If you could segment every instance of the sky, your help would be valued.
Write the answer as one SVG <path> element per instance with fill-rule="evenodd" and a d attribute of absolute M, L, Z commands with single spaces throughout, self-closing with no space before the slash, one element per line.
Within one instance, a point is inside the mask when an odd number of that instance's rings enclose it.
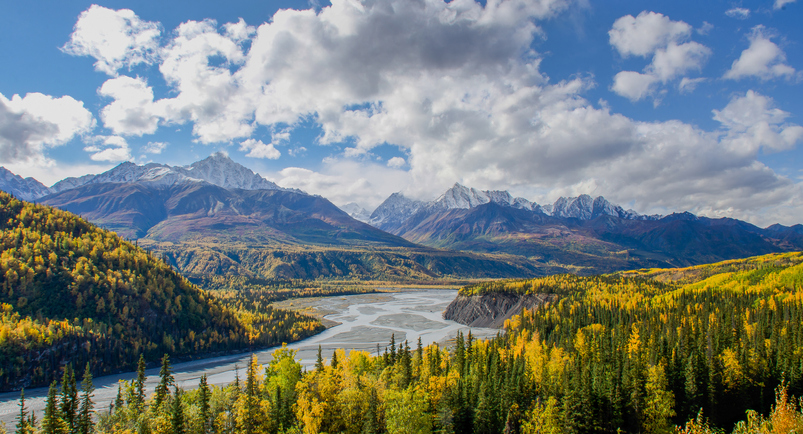
<path fill-rule="evenodd" d="M 29 1 L 0 4 L 0 166 L 50 185 L 64 178 L 102 172 L 124 161 L 186 165 L 220 151 L 277 184 L 321 195 L 340 205 L 353 201 L 371 211 L 393 192 L 431 201 L 456 182 L 479 189 L 503 190 L 545 205 L 561 196 L 592 194 L 646 214 L 688 211 L 707 216 L 740 218 L 759 225 L 803 223 L 803 0 L 720 1 L 568 0 L 442 0 L 174 1 Z"/>

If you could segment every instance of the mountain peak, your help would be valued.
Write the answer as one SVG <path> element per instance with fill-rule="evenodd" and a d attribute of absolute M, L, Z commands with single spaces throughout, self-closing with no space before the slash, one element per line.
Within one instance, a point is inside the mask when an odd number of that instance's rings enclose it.
<path fill-rule="evenodd" d="M 24 179 L 20 176 L 15 174 L 4 167 L 0 166 L 0 189 L 9 193 L 21 199 L 28 201 L 32 201 L 37 199 L 50 193 L 50 189 L 45 186 L 35 179 L 30 177 Z"/>
<path fill-rule="evenodd" d="M 88 175 L 78 178 L 68 178 L 57 183 L 51 188 L 51 192 L 58 192 L 74 188 L 86 184 L 102 183 L 106 182 L 117 183 L 147 182 L 153 185 L 172 185 L 189 182 L 204 182 L 228 189 L 261 190 L 286 190 L 267 180 L 246 167 L 234 161 L 224 152 L 217 152 L 204 159 L 187 166 L 172 166 L 156 163 L 150 163 L 143 165 L 138 165 L 132 162 L 124 162 L 108 171 L 98 175 Z"/>

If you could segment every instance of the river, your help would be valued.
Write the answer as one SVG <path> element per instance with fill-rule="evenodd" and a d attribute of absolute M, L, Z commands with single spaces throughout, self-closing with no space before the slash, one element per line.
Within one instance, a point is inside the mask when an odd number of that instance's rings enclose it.
<path fill-rule="evenodd" d="M 364 350 L 376 355 L 378 344 L 383 351 L 394 333 L 397 344 L 407 339 L 411 348 L 415 348 L 419 336 L 424 346 L 434 343 L 445 344 L 454 339 L 458 331 L 468 332 L 469 328 L 442 318 L 442 312 L 457 295 L 457 290 L 423 289 L 384 293 L 299 299 L 282 302 L 278 305 L 310 309 L 322 315 L 327 325 L 334 325 L 321 333 L 287 346 L 297 351 L 296 359 L 306 368 L 311 368 L 315 362 L 319 344 L 325 358 L 329 359 L 336 348 Z M 173 369 L 176 383 L 185 390 L 197 387 L 201 375 L 207 373 L 209 384 L 224 385 L 233 381 L 238 371 L 242 379 L 251 353 L 209 358 L 174 364 Z M 96 388 L 93 398 L 96 410 L 107 409 L 116 396 L 118 380 L 131 381 L 135 376 L 134 372 L 97 377 L 93 380 Z M 0 393 L 0 422 L 5 423 L 7 429 L 13 430 L 19 410 L 19 392 Z M 47 388 L 26 389 L 26 407 L 36 412 L 37 418 L 41 420 Z M 159 367 L 146 370 L 147 378 L 146 385 L 148 394 L 152 393 L 158 381 Z M 471 328 L 472 334 L 478 338 L 494 337 L 500 330 L 484 328 Z M 271 359 L 274 348 L 255 352 L 260 364 L 267 364 Z"/>

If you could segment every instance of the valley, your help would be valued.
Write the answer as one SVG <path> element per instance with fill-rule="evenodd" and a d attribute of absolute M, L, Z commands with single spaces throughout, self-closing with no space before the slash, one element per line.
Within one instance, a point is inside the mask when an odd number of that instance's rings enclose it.
<path fill-rule="evenodd" d="M 16 192 L 41 202 L 35 205 L 0 193 L 3 236 L 0 362 L 4 380 L 0 419 L 9 423 L 15 418 L 16 389 L 25 386 L 28 409 L 43 412 L 48 381 L 55 385 L 62 366 L 88 364 L 97 381 L 96 409 L 115 408 L 97 413 L 101 432 L 162 430 L 188 410 L 185 429 L 212 426 L 238 431 L 250 426 L 278 433 L 289 427 L 307 432 L 378 431 L 398 427 L 396 407 L 427 417 L 413 422 L 426 430 L 454 432 L 524 432 L 538 423 L 580 432 L 653 431 L 692 421 L 701 407 L 712 425 L 732 427 L 749 407 L 769 415 L 773 395 L 803 392 L 800 355 L 792 349 L 802 334 L 789 320 L 799 317 L 803 235 L 799 225 L 761 228 L 731 218 L 712 219 L 687 213 L 646 216 L 585 194 L 543 206 L 505 192 L 470 189 L 457 184 L 433 202 L 414 201 L 396 193 L 370 214 L 352 206 L 353 217 L 326 199 L 273 184 L 218 153 L 187 167 L 123 164 L 101 175 L 68 179 L 49 188 L 8 176 L 0 180 L 30 184 Z M 135 360 L 141 353 L 152 367 L 163 353 L 174 359 L 174 392 L 159 391 L 157 401 L 146 399 L 165 378 L 148 369 L 141 402 L 133 398 Z M 202 391 L 210 390 L 214 410 L 197 408 Z M 739 396 L 742 406 L 725 404 Z"/>

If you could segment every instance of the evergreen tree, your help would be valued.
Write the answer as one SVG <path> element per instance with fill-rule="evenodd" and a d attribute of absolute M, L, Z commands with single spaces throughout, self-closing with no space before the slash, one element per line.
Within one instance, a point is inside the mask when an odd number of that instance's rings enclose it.
<path fill-rule="evenodd" d="M 66 424 L 62 418 L 59 406 L 59 402 L 57 392 L 57 386 L 55 380 L 54 380 L 49 388 L 48 395 L 46 399 L 44 416 L 42 422 L 42 434 L 66 434 L 69 432 Z"/>
<path fill-rule="evenodd" d="M 391 336 L 390 345 L 390 356 L 389 356 L 391 365 L 396 363 L 396 347 L 395 338 L 395 334 L 394 332 Z"/>
<path fill-rule="evenodd" d="M 18 434 L 28 434 L 29 430 L 28 419 L 28 415 L 27 410 L 25 404 L 25 400 L 24 387 L 21 392 L 19 407 L 20 407 L 20 411 L 17 417 L 16 432 Z"/>
<path fill-rule="evenodd" d="M 145 385 L 146 377 L 145 373 L 146 365 L 145 359 L 143 354 L 140 354 L 140 356 L 137 367 L 137 374 L 136 379 L 134 385 L 135 386 L 134 403 L 135 408 L 140 412 L 143 408 L 145 400 Z"/>
<path fill-rule="evenodd" d="M 89 363 L 86 364 L 82 382 L 82 397 L 80 405 L 80 408 L 77 419 L 77 428 L 76 432 L 79 434 L 88 434 L 93 432 L 94 424 L 92 419 L 93 411 L 93 406 L 92 397 L 94 389 L 90 367 Z"/>
<path fill-rule="evenodd" d="M 169 396 L 169 387 L 174 384 L 174 380 L 168 354 L 164 354 L 162 360 L 162 364 L 159 376 L 160 376 L 160 381 L 156 388 L 156 394 L 154 402 L 154 406 L 158 408 Z"/>
<path fill-rule="evenodd" d="M 338 365 L 337 350 L 335 350 L 332 357 L 331 362 L 330 364 L 333 369 L 337 369 Z"/>
<path fill-rule="evenodd" d="M 171 409 L 171 424 L 172 434 L 185 434 L 185 423 L 184 412 L 182 402 L 182 394 L 178 386 L 174 386 L 174 394 Z"/>
<path fill-rule="evenodd" d="M 207 381 L 207 375 L 203 374 L 200 379 L 199 386 L 200 410 L 201 414 L 202 428 L 204 433 L 208 432 L 210 427 L 210 405 L 211 393 Z"/>
<path fill-rule="evenodd" d="M 322 372 L 324 364 L 323 365 L 322 350 L 321 345 L 319 345 L 318 348 L 317 352 L 317 356 L 315 366 L 316 371 L 321 372 Z"/>
<path fill-rule="evenodd" d="M 76 382 L 74 372 L 70 363 L 65 368 L 63 373 L 62 382 L 60 413 L 70 433 L 75 432 L 76 426 L 76 418 L 78 407 L 78 400 Z"/>

